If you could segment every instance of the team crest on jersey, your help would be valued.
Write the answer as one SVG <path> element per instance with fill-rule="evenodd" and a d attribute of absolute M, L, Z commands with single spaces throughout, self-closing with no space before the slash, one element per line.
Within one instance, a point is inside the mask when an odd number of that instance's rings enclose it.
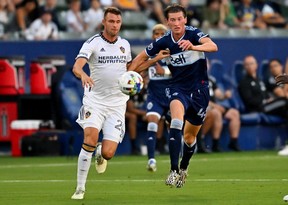
<path fill-rule="evenodd" d="M 200 38 L 205 36 L 206 35 L 202 32 L 200 32 L 196 34 L 200 37 Z"/>
<path fill-rule="evenodd" d="M 121 46 L 120 49 L 122 53 L 125 53 L 125 48 Z"/>
<path fill-rule="evenodd" d="M 150 101 L 147 105 L 147 109 L 150 110 L 152 109 L 153 105 L 152 101 L 151 103 Z"/>
<path fill-rule="evenodd" d="M 153 44 L 151 43 L 148 47 L 147 46 L 148 50 L 152 50 L 153 48 Z"/>
<path fill-rule="evenodd" d="M 86 119 L 90 117 L 91 115 L 91 114 L 88 110 L 85 114 L 85 117 Z"/>

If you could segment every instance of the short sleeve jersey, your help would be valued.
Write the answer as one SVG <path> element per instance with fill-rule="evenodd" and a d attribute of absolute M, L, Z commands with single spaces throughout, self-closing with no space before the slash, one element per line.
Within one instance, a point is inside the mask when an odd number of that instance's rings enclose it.
<path fill-rule="evenodd" d="M 177 41 L 175 41 L 172 35 L 171 31 L 169 31 L 161 38 L 157 39 L 148 46 L 145 50 L 147 55 L 151 57 L 157 54 L 161 50 L 170 49 L 170 58 L 166 58 L 166 63 L 171 71 L 172 77 L 170 82 L 170 86 L 178 89 L 181 91 L 188 92 L 190 93 L 202 87 L 208 86 L 207 65 L 204 52 L 194 51 L 191 50 L 187 51 L 182 51 L 178 44 L 179 40 L 188 40 L 194 45 L 200 45 L 200 39 L 208 36 L 208 34 L 204 34 L 202 31 L 197 28 L 190 26 L 186 26 L 185 30 L 185 34 Z"/>
<path fill-rule="evenodd" d="M 118 79 L 123 73 L 127 71 L 127 64 L 132 60 L 131 53 L 131 49 L 130 45 L 128 41 L 119 37 L 116 41 L 112 42 L 108 42 L 102 34 L 97 34 L 86 41 L 83 45 L 78 54 L 76 58 L 84 58 L 88 59 L 88 61 L 90 72 L 90 77 L 93 79 L 94 85 L 91 91 L 94 93 L 94 98 L 98 103 L 106 105 L 116 106 L 125 104 L 129 98 L 129 96 L 124 94 L 120 91 L 118 83 Z"/>

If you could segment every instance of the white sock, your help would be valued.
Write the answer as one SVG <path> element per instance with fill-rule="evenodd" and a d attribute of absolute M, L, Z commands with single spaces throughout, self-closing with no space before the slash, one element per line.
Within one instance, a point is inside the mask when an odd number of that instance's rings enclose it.
<path fill-rule="evenodd" d="M 78 160 L 77 177 L 77 189 L 79 188 L 85 191 L 85 187 L 86 181 L 88 174 L 91 163 L 91 159 L 92 159 L 93 152 L 88 152 L 86 151 L 82 148 L 79 155 Z"/>

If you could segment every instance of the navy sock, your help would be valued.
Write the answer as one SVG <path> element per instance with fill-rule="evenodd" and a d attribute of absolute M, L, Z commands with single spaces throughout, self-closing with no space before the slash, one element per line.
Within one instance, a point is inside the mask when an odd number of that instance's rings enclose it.
<path fill-rule="evenodd" d="M 180 169 L 182 169 L 186 170 L 188 168 L 189 162 L 191 158 L 195 152 L 195 151 L 197 144 L 196 142 L 192 147 L 187 146 L 186 142 L 185 144 L 184 142 L 183 151 L 183 155 L 180 165 Z"/>
<path fill-rule="evenodd" d="M 156 140 L 156 132 L 151 131 L 147 131 L 147 147 L 148 155 L 148 159 L 155 158 L 155 154 Z"/>
<path fill-rule="evenodd" d="M 173 128 L 170 128 L 169 139 L 169 150 L 170 156 L 171 170 L 176 170 L 178 173 L 179 169 L 178 165 L 179 163 L 179 156 L 181 149 L 181 141 L 182 135 L 181 130 Z"/>

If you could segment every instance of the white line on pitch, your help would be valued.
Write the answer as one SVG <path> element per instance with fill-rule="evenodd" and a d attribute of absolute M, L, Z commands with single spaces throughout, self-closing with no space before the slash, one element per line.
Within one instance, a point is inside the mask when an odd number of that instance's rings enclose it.
<path fill-rule="evenodd" d="M 250 157 L 243 157 L 235 158 L 237 157 L 217 158 L 208 158 L 210 157 L 204 158 L 200 158 L 192 159 L 193 163 L 203 162 L 218 161 L 251 161 L 260 160 L 283 159 L 283 157 L 280 157 L 276 155 L 277 156 L 270 156 Z M 76 160 L 75 163 L 57 163 L 37 164 L 28 164 L 0 165 L 0 169 L 15 168 L 29 168 L 34 167 L 32 168 L 41 167 L 57 167 L 76 166 L 77 164 Z M 109 165 L 114 165 L 137 164 L 141 164 L 146 163 L 146 159 L 135 161 L 133 160 L 119 161 L 118 162 L 116 158 L 114 160 L 110 161 L 109 160 Z M 167 160 L 165 159 L 157 160 L 158 163 L 169 163 L 169 158 L 167 155 Z"/>
<path fill-rule="evenodd" d="M 288 179 L 191 179 L 189 180 L 186 181 L 203 182 L 288 182 Z M 0 180 L 0 183 L 54 183 L 61 182 L 59 183 L 68 182 L 73 182 L 76 180 Z M 115 179 L 113 180 L 87 180 L 90 182 L 115 182 L 130 182 L 155 182 L 162 181 L 160 182 L 164 181 L 159 179 L 157 180 L 153 179 L 138 179 L 140 180 L 134 179 L 136 180 L 131 179 L 127 180 L 128 179 L 118 179 L 120 180 Z"/>

